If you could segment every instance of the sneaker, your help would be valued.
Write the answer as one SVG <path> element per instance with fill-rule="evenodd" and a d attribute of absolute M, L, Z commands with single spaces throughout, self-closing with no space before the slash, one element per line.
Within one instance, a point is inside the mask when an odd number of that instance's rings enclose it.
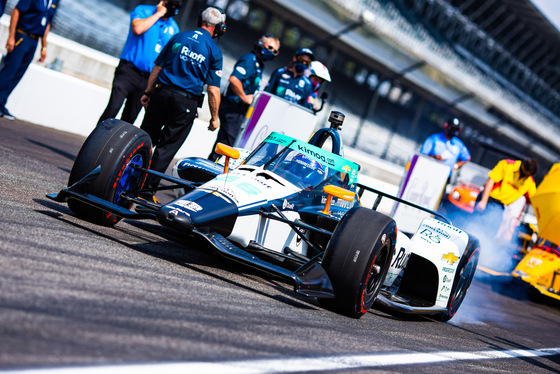
<path fill-rule="evenodd" d="M 0 109 L 0 117 L 10 120 L 15 120 L 15 116 L 13 116 L 5 107 Z"/>

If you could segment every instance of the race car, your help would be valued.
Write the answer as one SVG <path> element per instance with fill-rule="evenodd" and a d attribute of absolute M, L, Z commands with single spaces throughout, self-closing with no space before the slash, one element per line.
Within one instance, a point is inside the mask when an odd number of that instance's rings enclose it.
<path fill-rule="evenodd" d="M 560 300 L 560 250 L 556 244 L 541 239 L 536 245 L 529 250 L 517 265 L 511 274 L 515 278 L 530 285 L 541 294 L 556 300 Z"/>
<path fill-rule="evenodd" d="M 122 219 L 151 219 L 182 234 L 186 244 L 192 235 L 204 238 L 211 249 L 226 257 L 293 282 L 295 292 L 314 298 L 325 308 L 355 318 L 363 316 L 377 300 L 380 305 L 395 311 L 432 315 L 443 321 L 449 320 L 458 310 L 473 278 L 480 250 L 477 238 L 455 227 L 442 215 L 358 183 L 359 165 L 343 157 L 342 142 L 338 132 L 345 117 L 341 112 L 332 112 L 329 118 L 332 126 L 318 130 L 307 143 L 277 132 L 270 133 L 237 167 L 230 167 L 230 160 L 240 159 L 240 150 L 219 143 L 216 149 L 225 159 L 223 167 L 198 157 L 178 161 L 173 176 L 149 170 L 152 148 L 150 137 L 142 130 L 122 121 L 111 119 L 100 124 L 84 142 L 71 171 L 67 188 L 47 196 L 57 202 L 65 202 L 78 217 L 101 225 L 112 226 Z M 397 224 L 391 217 L 376 210 L 383 197 L 424 212 L 426 216 L 415 233 L 397 232 Z M 157 188 L 177 190 L 178 198 L 166 204 L 157 204 L 140 198 L 148 174 L 158 175 L 170 185 Z M 378 195 L 372 208 L 361 206 L 360 197 L 365 193 Z M 330 140 L 331 150 L 322 149 Z"/>

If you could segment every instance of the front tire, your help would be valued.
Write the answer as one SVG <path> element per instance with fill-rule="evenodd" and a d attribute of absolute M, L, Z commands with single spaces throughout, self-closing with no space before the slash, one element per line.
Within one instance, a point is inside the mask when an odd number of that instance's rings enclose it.
<path fill-rule="evenodd" d="M 335 299 L 318 299 L 319 303 L 326 308 L 354 318 L 359 318 L 368 311 L 373 304 L 382 285 L 390 266 L 396 241 L 396 223 L 392 218 L 367 208 L 357 207 L 348 211 L 338 224 L 328 244 L 323 258 L 322 265 L 329 277 L 333 286 Z"/>
<path fill-rule="evenodd" d="M 455 315 L 462 303 L 472 282 L 477 266 L 480 253 L 480 245 L 479 241 L 476 237 L 469 235 L 469 239 L 466 250 L 461 259 L 456 272 L 447 307 L 447 311 L 441 314 L 437 315 L 437 319 L 444 322 L 448 321 Z"/>
<path fill-rule="evenodd" d="M 131 167 L 133 165 L 148 168 L 150 164 L 152 153 L 152 144 L 150 136 L 142 130 L 126 122 L 115 119 L 108 119 L 99 124 L 88 137 L 82 146 L 76 158 L 69 177 L 68 187 L 81 179 L 97 167 L 101 166 L 100 175 L 87 186 L 85 192 L 127 208 L 131 207 L 132 203 L 120 197 L 122 193 L 140 188 L 145 181 L 146 175 L 138 172 Z M 68 204 L 69 208 L 79 217 L 88 221 L 105 226 L 111 226 L 117 223 L 121 218 L 115 215 L 75 199 L 69 199 Z"/>

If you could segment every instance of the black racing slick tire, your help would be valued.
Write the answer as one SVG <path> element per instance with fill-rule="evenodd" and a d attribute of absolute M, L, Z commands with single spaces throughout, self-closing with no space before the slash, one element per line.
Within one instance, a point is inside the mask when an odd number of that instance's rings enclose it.
<path fill-rule="evenodd" d="M 396 224 L 393 219 L 380 213 L 364 207 L 355 207 L 346 213 L 336 227 L 324 253 L 322 265 L 330 279 L 334 290 L 335 298 L 319 298 L 319 302 L 323 307 L 354 318 L 359 318 L 366 313 L 373 304 L 379 292 L 384 281 L 391 263 L 396 241 Z"/>
<path fill-rule="evenodd" d="M 469 240 L 467 244 L 465 252 L 461 258 L 454 279 L 447 307 L 447 311 L 437 315 L 436 318 L 441 321 L 445 322 L 450 320 L 455 315 L 462 303 L 473 280 L 477 266 L 480 253 L 480 245 L 479 241 L 476 237 L 469 235 Z"/>
<path fill-rule="evenodd" d="M 72 185 L 81 179 L 97 167 L 101 166 L 100 175 L 87 185 L 85 192 L 124 207 L 131 208 L 132 203 L 120 197 L 123 192 L 140 188 L 146 179 L 146 175 L 137 171 L 129 166 L 134 165 L 148 168 L 151 162 L 152 150 L 152 142 L 150 136 L 142 130 L 126 122 L 115 119 L 108 119 L 99 124 L 87 138 L 77 156 L 69 176 L 68 186 Z M 79 218 L 104 226 L 111 226 L 117 223 L 121 218 L 115 215 L 75 199 L 71 199 L 67 202 L 69 207 Z"/>

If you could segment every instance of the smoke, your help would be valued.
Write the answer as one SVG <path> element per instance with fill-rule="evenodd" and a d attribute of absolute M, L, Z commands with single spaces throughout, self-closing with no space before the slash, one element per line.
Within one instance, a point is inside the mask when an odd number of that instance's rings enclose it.
<path fill-rule="evenodd" d="M 446 212 L 447 217 L 451 219 L 454 226 L 460 228 L 480 240 L 480 255 L 474 279 L 490 285 L 492 291 L 518 298 L 524 297 L 513 290 L 517 288 L 511 284 L 511 272 L 522 258 L 521 249 L 517 244 L 515 238 L 496 236 L 501 222 L 502 210 L 490 207 L 483 213 L 469 213 L 457 210 Z M 489 289 L 481 289 L 474 280 L 457 314 L 449 322 L 456 325 L 467 324 L 482 324 L 499 317 L 500 313 L 490 313 L 486 310 L 480 308 L 481 305 L 493 304 L 492 297 L 488 295 Z"/>
<path fill-rule="evenodd" d="M 469 213 L 458 209 L 446 212 L 448 217 L 452 220 L 453 225 L 465 231 L 471 236 L 477 237 L 480 242 L 480 251 L 479 266 L 485 267 L 499 273 L 507 273 L 511 272 L 519 260 L 516 255 L 520 250 L 516 241 L 511 235 L 504 235 L 504 231 L 501 227 L 502 221 L 503 209 L 495 205 L 490 204 L 483 212 Z"/>

